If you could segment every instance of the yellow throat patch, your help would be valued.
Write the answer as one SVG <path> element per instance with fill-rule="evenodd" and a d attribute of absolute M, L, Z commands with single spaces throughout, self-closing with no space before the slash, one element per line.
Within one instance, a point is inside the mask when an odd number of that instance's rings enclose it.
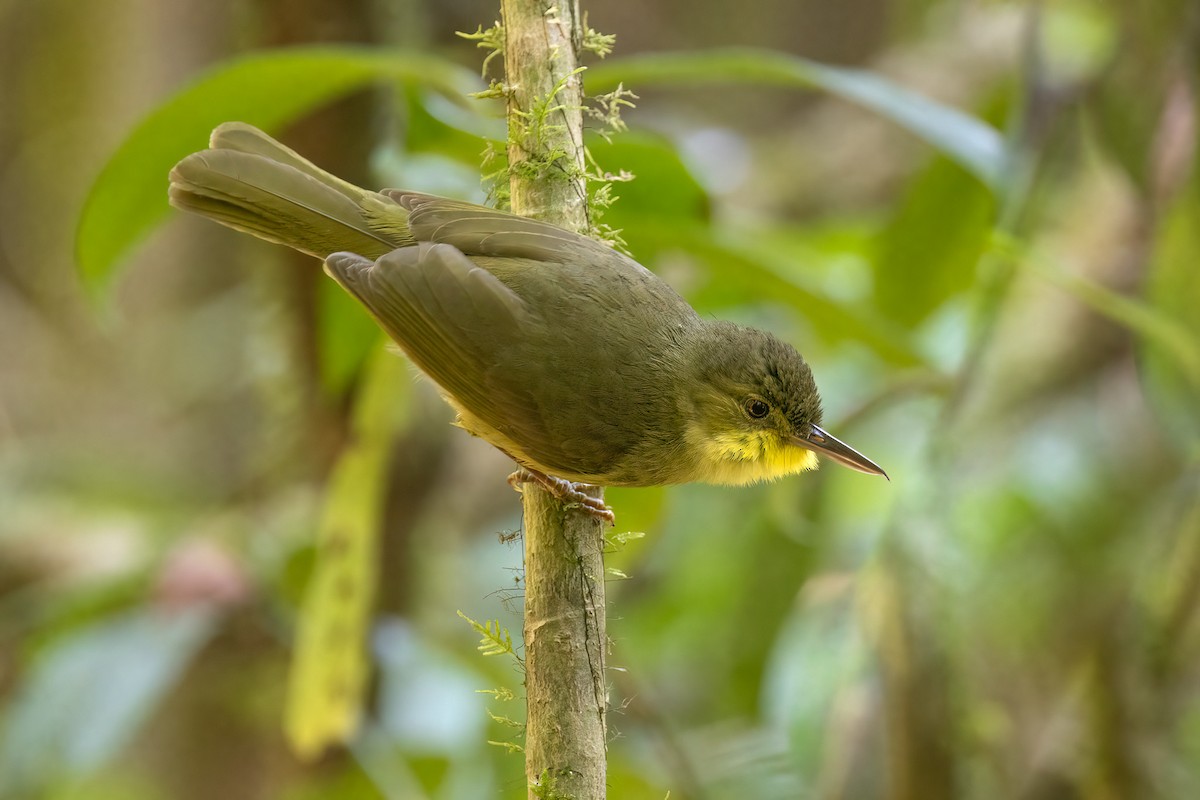
<path fill-rule="evenodd" d="M 772 431 L 739 431 L 706 437 L 693 427 L 688 436 L 695 452 L 701 456 L 703 480 L 714 484 L 739 485 L 774 479 L 818 467 L 818 458 L 814 452 L 783 440 Z"/>

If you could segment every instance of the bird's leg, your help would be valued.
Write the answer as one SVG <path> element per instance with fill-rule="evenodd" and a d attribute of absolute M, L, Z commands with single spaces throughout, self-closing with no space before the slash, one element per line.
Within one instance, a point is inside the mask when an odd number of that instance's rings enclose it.
<path fill-rule="evenodd" d="M 587 513 L 596 518 L 607 522 L 611 525 L 615 525 L 615 516 L 612 510 L 601 500 L 584 493 L 579 487 L 587 484 L 578 484 L 525 467 L 520 467 L 508 477 L 509 484 L 516 490 L 520 483 L 535 482 L 560 500 L 580 507 Z"/>

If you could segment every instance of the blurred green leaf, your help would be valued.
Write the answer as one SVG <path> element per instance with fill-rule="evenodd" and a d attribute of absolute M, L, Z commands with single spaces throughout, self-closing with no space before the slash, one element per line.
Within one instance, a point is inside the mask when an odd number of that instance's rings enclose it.
<path fill-rule="evenodd" d="M 1200 386 L 1200 342 L 1180 323 L 1140 301 L 1120 294 L 1090 279 L 1060 273 L 1042 272 L 1042 275 L 1102 315 L 1131 329 L 1151 346 L 1159 349 L 1184 375 L 1192 386 Z"/>
<path fill-rule="evenodd" d="M 317 534 L 318 552 L 315 570 L 299 614 L 285 716 L 285 731 L 298 757 L 314 759 L 329 745 L 345 742 L 357 729 L 369 672 L 368 635 L 378 572 L 378 538 L 383 512 L 388 460 L 397 423 L 406 414 L 411 384 L 407 363 L 382 345 L 367 367 L 354 411 L 349 444 L 332 471 Z"/>
<path fill-rule="evenodd" d="M 892 319 L 907 327 L 915 327 L 946 300 L 972 285 L 978 260 L 986 245 L 992 225 L 996 204 L 992 194 L 971 175 L 948 159 L 938 157 L 915 179 L 879 238 L 874 281 L 875 305 Z"/>
<path fill-rule="evenodd" d="M 925 365 L 925 359 L 897 330 L 861 311 L 832 299 L 804 282 L 786 253 L 769 251 L 762 240 L 751 235 L 728 232 L 717 234 L 698 226 L 687 235 L 680 238 L 677 227 L 662 231 L 667 238 L 661 245 L 662 249 L 674 248 L 698 258 L 708 267 L 707 283 L 687 294 L 699 308 L 727 307 L 738 303 L 770 301 L 780 303 L 793 309 L 821 336 L 830 341 L 855 341 L 867 347 L 884 360 L 899 366 Z"/>
<path fill-rule="evenodd" d="M 1164 319 L 1163 328 L 1169 320 L 1173 339 L 1147 338 L 1145 345 L 1145 374 L 1148 393 L 1166 428 L 1171 434 L 1169 441 L 1192 450 L 1192 455 L 1200 455 L 1200 316 L 1196 313 L 1200 297 L 1200 225 L 1200 192 L 1193 177 L 1190 191 L 1179 198 L 1160 226 L 1147 286 L 1148 300 Z"/>
<path fill-rule="evenodd" d="M 863 690 L 863 683 L 871 678 L 866 638 L 860 627 L 862 619 L 855 613 L 856 585 L 852 573 L 839 574 L 831 572 L 810 577 L 780 629 L 764 668 L 764 681 L 761 704 L 764 718 L 779 728 L 790 731 L 790 744 L 805 775 L 820 775 L 822 763 L 834 763 L 853 746 L 852 741 L 859 732 L 853 724 L 835 713 L 839 703 L 846 703 L 849 695 Z"/>
<path fill-rule="evenodd" d="M 1104 74 L 1084 99 L 1098 142 L 1140 188 L 1148 191 L 1154 177 L 1152 159 L 1172 82 L 1184 93 L 1188 69 L 1176 43 L 1182 31 L 1190 30 L 1195 18 L 1194 0 L 1164 0 L 1146 5 L 1109 0 L 1105 5 L 1119 34 L 1119 50 Z"/>
<path fill-rule="evenodd" d="M 709 196 L 668 141 L 656 137 L 632 134 L 619 136 L 612 142 L 596 141 L 588 144 L 597 160 L 606 170 L 628 170 L 636 176 L 631 182 L 616 184 L 615 193 L 620 198 L 605 214 L 603 221 L 620 230 L 635 258 L 652 265 L 655 260 L 683 252 L 700 260 L 707 267 L 706 284 L 685 292 L 700 309 L 771 300 L 792 307 L 823 336 L 835 341 L 850 339 L 861 342 L 890 362 L 909 366 L 922 363 L 922 358 L 893 330 L 847 308 L 807 284 L 791 262 L 794 254 L 771 244 L 772 237 L 755 234 L 740 235 L 727 229 L 716 233 L 708 224 Z"/>
<path fill-rule="evenodd" d="M 1073 85 L 1094 81 L 1111 63 L 1116 51 L 1118 30 L 1114 16 L 1093 0 L 1060 0 L 1042 9 L 1038 31 L 1042 76 L 1041 80 L 1057 85 Z"/>
<path fill-rule="evenodd" d="M 605 563 L 635 577 L 639 576 L 640 562 L 646 549 L 645 532 L 660 530 L 665 516 L 667 501 L 667 492 L 662 486 L 636 489 L 610 487 L 605 490 L 606 501 L 617 513 L 617 526 L 611 533 L 605 534 L 608 544 L 605 556 Z M 610 600 L 620 597 L 621 590 L 609 585 Z"/>
<path fill-rule="evenodd" d="M 611 60 L 589 68 L 584 77 L 589 91 L 594 94 L 614 90 L 619 83 L 638 88 L 660 84 L 750 83 L 823 90 L 881 114 L 940 150 L 998 194 L 1005 187 L 1008 158 L 1004 138 L 992 126 L 969 114 L 938 103 L 867 71 L 825 65 L 804 58 L 767 50 L 732 48 L 690 53 L 661 53 Z"/>
<path fill-rule="evenodd" d="M 491 139 L 501 144 L 507 136 L 502 104 L 497 108 L 491 104 L 498 102 L 470 98 L 465 106 L 461 98 L 448 98 L 445 94 L 427 90 L 424 86 L 410 84 L 401 88 L 399 105 L 404 109 L 404 145 L 407 150 L 438 154 L 469 163 L 477 173 L 484 139 Z M 488 112 L 497 110 L 501 114 L 497 117 Z"/>
<path fill-rule="evenodd" d="M 1120 294 L 1090 279 L 1066 273 L 1037 259 L 1013 239 L 995 237 L 993 248 L 1067 292 L 1096 312 L 1128 328 L 1141 339 L 1149 354 L 1157 384 L 1155 395 L 1165 407 L 1172 423 L 1187 429 L 1189 445 L 1194 447 L 1200 428 L 1200 326 L 1194 310 L 1200 284 L 1195 273 L 1195 260 L 1200 254 L 1200 243 L 1195 228 L 1195 215 L 1200 208 L 1189 202 L 1181 204 L 1164 229 L 1153 272 L 1152 303 Z"/>
<path fill-rule="evenodd" d="M 615 183 L 612 193 L 619 198 L 611 208 L 604 210 L 603 222 L 619 229 L 628 229 L 636 236 L 637 221 L 648 218 L 663 221 L 676 219 L 703 220 L 709 216 L 709 199 L 707 193 L 682 160 L 673 144 L 664 138 L 640 132 L 628 132 L 616 137 L 610 142 L 598 137 L 588 141 L 589 150 L 603 169 L 615 173 L 626 171 L 635 176 L 632 181 Z"/>
<path fill-rule="evenodd" d="M 322 103 L 380 80 L 397 80 L 425 84 L 456 98 L 479 87 L 479 78 L 469 71 L 435 56 L 351 47 L 310 47 L 257 53 L 220 66 L 170 98 L 139 124 L 108 161 L 89 193 L 77 230 L 76 247 L 77 263 L 87 284 L 103 283 L 125 252 L 166 215 L 168 209 L 166 189 L 168 172 L 181 158 L 203 147 L 208 132 L 222 121 L 243 120 L 273 132 Z"/>
<path fill-rule="evenodd" d="M 340 395 L 359 372 L 371 353 L 386 338 L 375 322 L 361 305 L 332 280 L 322 280 L 318 285 L 317 297 L 320 319 L 315 334 L 318 340 L 321 381 L 332 396 Z"/>
<path fill-rule="evenodd" d="M 0 796 L 40 796 L 45 787 L 81 777 L 102 766 L 122 750 L 215 631 L 217 616 L 209 609 L 173 613 L 150 610 L 134 611 L 81 629 L 60 641 L 44 654 L 14 700 L 7 716 L 5 735 L 0 746 Z"/>

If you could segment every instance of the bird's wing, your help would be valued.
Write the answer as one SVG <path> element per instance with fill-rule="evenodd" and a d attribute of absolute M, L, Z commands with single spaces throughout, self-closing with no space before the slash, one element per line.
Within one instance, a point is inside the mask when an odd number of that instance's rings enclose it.
<path fill-rule="evenodd" d="M 423 243 L 416 246 L 396 249 L 374 262 L 352 253 L 335 253 L 326 260 L 326 271 L 371 312 L 384 328 L 414 362 L 462 407 L 511 440 L 522 442 L 546 441 L 541 412 L 531 390 L 510 375 L 513 360 L 531 337 L 536 338 L 544 325 L 538 314 L 504 284 L 451 245 Z"/>
<path fill-rule="evenodd" d="M 409 225 L 416 240 L 450 244 L 469 255 L 530 259 L 536 261 L 561 262 L 579 259 L 587 254 L 606 255 L 612 253 L 609 248 L 587 237 L 544 222 L 473 204 L 405 190 L 388 189 L 379 192 L 409 211 Z"/>

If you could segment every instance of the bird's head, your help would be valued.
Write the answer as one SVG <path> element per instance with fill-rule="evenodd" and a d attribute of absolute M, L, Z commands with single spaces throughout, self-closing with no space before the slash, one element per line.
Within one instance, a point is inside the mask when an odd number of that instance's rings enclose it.
<path fill-rule="evenodd" d="M 697 479 L 715 484 L 742 484 L 776 478 L 817 467 L 819 454 L 865 474 L 887 475 L 880 466 L 820 428 L 822 414 L 820 397 L 809 366 L 794 348 L 761 331 L 726 323 L 713 323 L 704 351 L 696 356 L 686 438 L 699 463 Z"/>

